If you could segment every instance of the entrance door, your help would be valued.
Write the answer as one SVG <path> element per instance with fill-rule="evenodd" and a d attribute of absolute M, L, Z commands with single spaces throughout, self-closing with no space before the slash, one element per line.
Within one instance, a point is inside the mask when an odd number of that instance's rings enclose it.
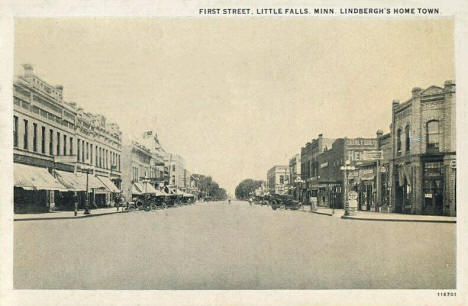
<path fill-rule="evenodd" d="M 432 161 L 430 162 L 425 162 L 424 165 L 423 192 L 424 199 L 423 206 L 423 214 L 439 215 L 443 215 L 443 189 L 442 162 L 440 161 Z"/>

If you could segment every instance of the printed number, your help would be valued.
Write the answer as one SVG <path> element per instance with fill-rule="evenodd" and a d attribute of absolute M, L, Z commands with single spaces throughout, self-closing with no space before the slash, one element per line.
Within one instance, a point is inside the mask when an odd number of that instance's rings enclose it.
<path fill-rule="evenodd" d="M 438 292 L 437 295 L 443 297 L 441 296 L 446 297 L 451 297 L 456 296 L 456 292 Z"/>

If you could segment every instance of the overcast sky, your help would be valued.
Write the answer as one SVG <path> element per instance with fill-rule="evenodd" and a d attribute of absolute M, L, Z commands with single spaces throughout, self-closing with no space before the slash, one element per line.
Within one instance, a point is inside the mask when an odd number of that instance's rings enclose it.
<path fill-rule="evenodd" d="M 408 21 L 358 20 L 354 21 L 292 18 L 232 18 L 86 19 L 17 19 L 15 33 L 15 74 L 22 73 L 21 63 L 31 63 L 37 75 L 50 83 L 64 85 L 64 100 L 76 102 L 86 110 L 103 114 L 120 125 L 125 137 L 132 137 L 151 129 L 158 132 L 162 144 L 168 151 L 181 154 L 192 172 L 210 175 L 231 193 L 241 180 L 247 178 L 265 179 L 267 170 L 274 165 L 285 164 L 306 143 L 321 133 L 326 137 L 374 137 L 377 128 L 389 132 L 392 99 L 408 100 L 413 87 L 442 86 L 445 80 L 454 79 L 453 48 L 453 22 L 449 19 Z"/>

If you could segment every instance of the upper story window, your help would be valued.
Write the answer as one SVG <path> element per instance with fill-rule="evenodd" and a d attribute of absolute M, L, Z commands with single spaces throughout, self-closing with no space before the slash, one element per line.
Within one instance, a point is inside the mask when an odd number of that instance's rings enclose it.
<path fill-rule="evenodd" d="M 410 151 L 410 126 L 408 126 L 410 125 L 406 126 L 405 131 L 405 151 L 408 152 Z"/>
<path fill-rule="evenodd" d="M 17 147 L 18 145 L 18 117 L 16 116 L 14 116 L 14 120 L 13 133 L 14 146 Z"/>
<path fill-rule="evenodd" d="M 401 144 L 402 146 L 401 139 L 401 129 L 398 129 L 397 132 L 397 153 L 400 154 L 401 152 Z"/>
<path fill-rule="evenodd" d="M 426 141 L 427 145 L 427 151 L 430 152 L 439 152 L 440 132 L 439 125 L 439 121 L 435 120 L 431 121 L 427 122 L 427 137 Z"/>
<path fill-rule="evenodd" d="M 28 120 L 24 120 L 24 127 L 23 144 L 23 149 L 27 150 L 28 148 Z"/>

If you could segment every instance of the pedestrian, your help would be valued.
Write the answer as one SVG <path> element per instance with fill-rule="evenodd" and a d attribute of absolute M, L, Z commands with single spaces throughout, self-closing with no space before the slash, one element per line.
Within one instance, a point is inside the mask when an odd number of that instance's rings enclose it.
<path fill-rule="evenodd" d="M 77 192 L 74 192 L 72 198 L 72 199 L 74 206 L 74 216 L 77 216 L 78 208 L 78 201 Z"/>
<path fill-rule="evenodd" d="M 120 194 L 116 194 L 116 198 L 115 200 L 117 211 L 118 213 L 119 209 L 121 202 L 121 198 Z"/>

